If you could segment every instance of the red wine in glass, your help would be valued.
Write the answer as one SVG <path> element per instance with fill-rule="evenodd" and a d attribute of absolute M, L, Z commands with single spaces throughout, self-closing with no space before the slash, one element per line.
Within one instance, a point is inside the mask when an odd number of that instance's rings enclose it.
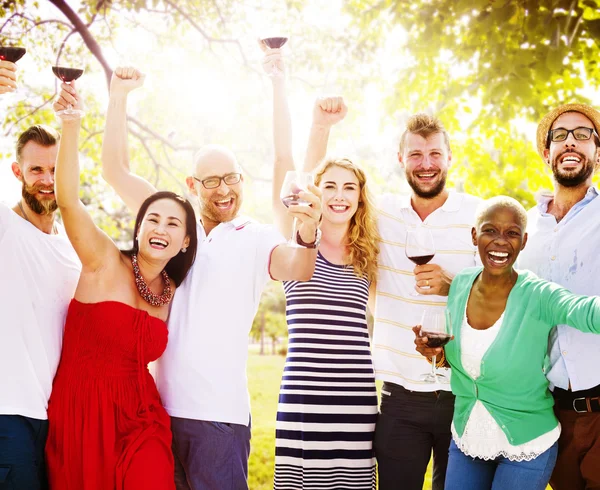
<path fill-rule="evenodd" d="M 5 60 L 10 62 L 15 63 L 23 57 L 26 53 L 26 48 L 22 47 L 14 47 L 0 46 L 0 60 Z"/>
<path fill-rule="evenodd" d="M 427 342 L 427 346 L 431 348 L 436 348 L 445 346 L 451 339 L 451 335 L 447 333 L 421 331 L 421 336 L 427 337 L 428 341 Z"/>
<path fill-rule="evenodd" d="M 81 77 L 84 72 L 84 69 L 73 68 L 61 66 L 52 66 L 52 70 L 55 76 L 65 83 L 71 83 Z M 61 115 L 76 116 L 74 115 L 83 116 L 84 115 L 84 111 L 80 109 L 73 109 L 72 105 L 69 102 L 67 109 L 56 112 L 60 117 Z"/>
<path fill-rule="evenodd" d="M 434 256 L 434 254 L 431 254 L 427 255 L 407 256 L 408 260 L 409 259 L 417 265 L 422 265 L 426 264 L 432 260 Z"/>
<path fill-rule="evenodd" d="M 270 48 L 273 49 L 280 48 L 288 41 L 288 37 L 270 37 L 262 39 L 262 42 Z"/>
<path fill-rule="evenodd" d="M 84 72 L 84 69 L 71 68 L 59 66 L 53 66 L 52 70 L 56 77 L 63 81 L 65 83 L 69 83 L 81 77 Z"/>

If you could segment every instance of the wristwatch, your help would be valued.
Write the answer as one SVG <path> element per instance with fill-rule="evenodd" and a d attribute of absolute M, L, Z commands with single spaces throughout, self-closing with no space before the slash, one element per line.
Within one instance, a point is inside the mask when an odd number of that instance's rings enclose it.
<path fill-rule="evenodd" d="M 320 228 L 317 228 L 315 234 L 315 238 L 314 242 L 310 243 L 304 242 L 301 237 L 298 229 L 296 236 L 296 240 L 297 244 L 306 248 L 313 249 L 315 249 L 319 246 L 321 239 L 322 232 L 321 232 Z"/>

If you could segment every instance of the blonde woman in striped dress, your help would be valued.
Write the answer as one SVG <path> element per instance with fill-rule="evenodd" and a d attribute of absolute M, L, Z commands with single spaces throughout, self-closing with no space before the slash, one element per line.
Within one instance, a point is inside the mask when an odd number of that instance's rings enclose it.
<path fill-rule="evenodd" d="M 286 311 L 289 334 L 288 352 L 281 385 L 276 426 L 275 489 L 312 489 L 335 488 L 373 490 L 376 484 L 373 438 L 377 414 L 377 398 L 366 316 L 369 288 L 375 284 L 377 267 L 378 237 L 373 208 L 368 192 L 365 173 L 349 159 L 326 159 L 320 164 L 308 154 L 304 171 L 315 171 L 315 184 L 322 190 L 323 218 L 321 226 L 322 236 L 313 279 L 306 282 L 289 281 L 284 283 L 287 305 Z M 292 226 L 278 197 L 286 171 L 295 169 L 291 153 L 291 125 L 285 90 L 285 77 L 273 77 L 275 159 L 273 193 L 275 214 L 282 232 L 287 236 L 291 235 Z M 317 101 L 315 115 L 341 121 L 346 110 L 341 98 L 325 98 Z M 275 64 L 284 72 L 280 50 L 265 50 L 265 69 L 269 74 Z"/>

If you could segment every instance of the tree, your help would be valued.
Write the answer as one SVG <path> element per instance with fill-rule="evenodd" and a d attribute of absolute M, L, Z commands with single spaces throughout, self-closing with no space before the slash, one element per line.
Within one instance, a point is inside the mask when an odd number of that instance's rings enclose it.
<path fill-rule="evenodd" d="M 362 31 L 355 54 L 359 60 L 368 59 L 400 31 L 405 34 L 404 51 L 407 62 L 398 71 L 388 92 L 387 108 L 392 113 L 398 106 L 410 112 L 425 108 L 439 114 L 453 134 L 459 134 L 459 143 L 463 145 L 455 155 L 463 166 L 458 172 L 467 189 L 484 196 L 500 193 L 513 195 L 526 204 L 532 204 L 532 191 L 550 186 L 548 175 L 530 142 L 515 125 L 519 121 L 537 122 L 551 107 L 573 100 L 589 102 L 584 88 L 597 89 L 600 82 L 600 70 L 597 58 L 600 35 L 600 1 L 593 0 L 352 0 L 347 7 Z"/>
<path fill-rule="evenodd" d="M 272 281 L 267 286 L 262 296 L 258 311 L 254 319 L 251 331 L 251 335 L 255 341 L 260 340 L 260 354 L 265 355 L 265 341 L 266 337 L 270 338 L 272 343 L 272 353 L 276 354 L 276 345 L 279 339 L 283 337 L 287 337 L 287 325 L 285 312 L 286 308 L 286 300 L 280 283 Z"/>

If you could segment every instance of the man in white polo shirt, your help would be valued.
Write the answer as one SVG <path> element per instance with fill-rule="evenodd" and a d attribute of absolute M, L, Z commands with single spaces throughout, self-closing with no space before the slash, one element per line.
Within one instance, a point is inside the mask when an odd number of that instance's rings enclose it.
<path fill-rule="evenodd" d="M 461 270 L 478 264 L 477 252 L 472 243 L 471 230 L 479 198 L 450 191 L 446 187 L 447 172 L 452 161 L 448 134 L 439 120 L 425 114 L 417 114 L 409 118 L 406 130 L 401 138 L 398 159 L 412 191 L 410 196 L 387 195 L 380 199 L 378 221 L 381 241 L 376 297 L 374 334 L 372 346 L 376 377 L 383 381 L 382 400 L 374 440 L 378 466 L 379 490 L 421 490 L 427 466 L 433 452 L 433 490 L 442 490 L 444 486 L 454 402 L 449 384 L 428 384 L 421 379 L 432 367 L 415 352 L 413 326 L 419 324 L 424 310 L 444 310 L 452 277 Z M 313 158 L 319 159 L 325 156 L 331 126 L 345 117 L 345 109 L 343 105 L 325 110 L 315 106 L 308 153 Z M 437 250 L 430 264 L 416 266 L 406 257 L 405 240 L 407 228 L 425 227 L 430 230 Z M 413 297 L 415 290 L 421 295 Z"/>
<path fill-rule="evenodd" d="M 194 174 L 186 179 L 187 186 L 199 199 L 201 221 L 198 225 L 199 244 L 195 263 L 187 278 L 176 292 L 170 316 L 168 346 L 157 367 L 157 384 L 165 407 L 172 419 L 177 488 L 197 490 L 235 490 L 247 488 L 247 465 L 250 447 L 250 410 L 246 376 L 248 337 L 263 289 L 270 277 L 279 280 L 309 280 L 314 270 L 321 206 L 318 188 L 300 195 L 313 206 L 292 206 L 290 210 L 300 221 L 297 238 L 307 248 L 291 248 L 273 227 L 259 224 L 239 215 L 243 194 L 243 176 L 234 155 L 223 147 L 207 146 L 196 154 Z M 112 79 L 102 159 L 104 176 L 134 212 L 148 195 L 156 191 L 149 183 L 130 173 L 127 159 L 126 104 L 128 91 L 143 84 L 143 76 L 135 69 L 117 69 Z"/>
<path fill-rule="evenodd" d="M 0 309 L 2 316 L 0 323 L 0 489 L 23 490 L 47 490 L 44 457 L 44 449 L 48 430 L 47 409 L 53 381 L 60 357 L 63 330 L 67 309 L 75 290 L 80 273 L 80 263 L 64 231 L 55 221 L 54 170 L 58 148 L 59 135 L 54 129 L 37 124 L 29 128 L 19 136 L 16 147 L 16 160 L 12 164 L 13 173 L 22 185 L 22 199 L 12 208 L 0 201 Z"/>

